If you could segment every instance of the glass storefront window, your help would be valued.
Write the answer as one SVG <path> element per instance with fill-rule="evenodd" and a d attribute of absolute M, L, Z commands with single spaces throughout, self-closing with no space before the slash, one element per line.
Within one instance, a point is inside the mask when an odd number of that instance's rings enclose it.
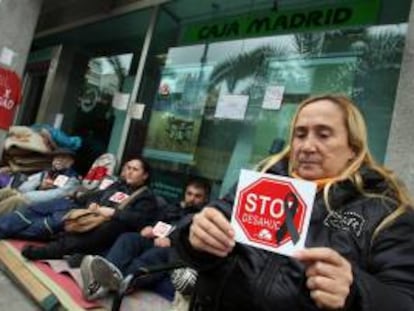
<path fill-rule="evenodd" d="M 168 173 L 183 172 L 207 178 L 220 187 L 220 193 L 224 193 L 237 179 L 240 169 L 251 167 L 272 152 L 280 150 L 287 138 L 289 123 L 298 103 L 308 96 L 326 93 L 341 93 L 351 96 L 359 105 L 367 120 L 370 146 L 376 159 L 381 163 L 384 159 L 399 73 L 406 30 L 405 24 L 276 36 L 170 48 L 165 65 L 162 69 L 159 88 L 155 97 L 143 154 L 153 161 L 155 167 Z M 230 109 L 243 108 L 242 99 L 238 105 L 227 103 L 228 115 L 217 117 L 218 103 L 226 105 L 226 95 L 240 95 L 247 100 L 247 106 L 241 117 L 233 117 Z M 266 107 L 265 95 L 273 89 L 281 91 L 282 99 L 280 107 Z"/>
<path fill-rule="evenodd" d="M 78 161 L 77 167 L 78 171 L 84 174 L 95 159 L 102 154 L 106 152 L 111 135 L 112 130 L 115 117 L 115 110 L 113 106 L 113 98 L 115 94 L 119 93 L 129 70 L 132 59 L 132 53 L 113 55 L 113 56 L 93 58 L 89 60 L 87 70 L 84 76 L 84 80 L 73 119 L 73 134 L 82 137 L 83 141 L 82 146 L 79 153 L 84 155 L 82 161 Z"/>

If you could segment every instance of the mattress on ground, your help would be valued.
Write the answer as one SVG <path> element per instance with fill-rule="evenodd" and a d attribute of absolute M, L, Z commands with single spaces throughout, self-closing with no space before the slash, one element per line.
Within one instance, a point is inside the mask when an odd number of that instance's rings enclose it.
<path fill-rule="evenodd" d="M 80 284 L 81 281 L 79 269 L 71 269 L 64 260 L 51 260 L 43 262 L 39 261 L 33 262 L 25 260 L 20 254 L 20 250 L 26 242 L 14 240 L 0 241 L 0 263 L 6 268 L 6 272 L 40 305 L 43 310 L 56 310 L 58 309 L 80 311 L 85 310 L 98 311 L 109 310 L 112 302 L 112 298 L 108 298 L 92 303 L 84 300 L 81 293 Z M 121 309 L 121 311 L 166 311 L 170 309 L 170 302 L 166 300 L 157 294 L 145 291 L 139 291 L 124 298 Z"/>

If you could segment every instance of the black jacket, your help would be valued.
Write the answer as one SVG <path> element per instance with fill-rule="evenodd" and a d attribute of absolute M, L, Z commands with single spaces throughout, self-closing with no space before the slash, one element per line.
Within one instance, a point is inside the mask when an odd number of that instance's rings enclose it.
<path fill-rule="evenodd" d="M 178 203 L 167 205 L 162 211 L 162 221 L 173 225 L 176 229 L 186 225 L 190 222 L 194 214 L 201 211 L 203 205 L 196 205 L 183 207 L 180 202 L 176 202 Z"/>
<path fill-rule="evenodd" d="M 139 232 L 143 227 L 154 224 L 156 220 L 160 219 L 161 212 L 157 204 L 155 197 L 150 189 L 147 188 L 133 199 L 123 210 L 118 210 L 117 205 L 109 199 L 116 192 L 123 192 L 127 194 L 131 194 L 138 189 L 132 188 L 121 181 L 114 184 L 102 191 L 99 191 L 88 198 L 87 202 L 93 202 L 97 203 L 101 205 L 117 209 L 110 220 L 105 222 L 96 228 L 92 230 L 82 233 L 75 233 L 63 232 L 56 240 L 49 243 L 44 247 L 42 253 L 38 259 L 53 259 L 62 258 L 63 256 L 77 253 L 90 254 L 98 254 L 110 248 L 120 234 L 127 232 Z M 78 207 L 82 207 L 82 202 L 78 202 Z M 87 203 L 83 207 L 89 206 Z"/>
<path fill-rule="evenodd" d="M 392 225 L 381 231 L 376 238 L 372 239 L 374 230 L 382 220 L 394 210 L 394 204 L 379 198 L 368 197 L 359 193 L 351 182 L 345 181 L 335 185 L 331 191 L 330 200 L 334 213 L 328 214 L 321 192 L 317 194 L 306 244 L 307 248 L 320 246 L 333 248 L 350 261 L 353 266 L 354 280 L 345 310 L 360 311 L 405 311 L 414 310 L 414 213 L 408 212 L 397 219 Z M 188 242 L 188 226 L 177 234 L 176 247 L 181 257 L 200 272 L 192 310 L 203 311 L 221 310 L 226 311 L 280 311 L 319 310 L 313 302 L 305 285 L 304 267 L 301 263 L 291 258 L 244 245 L 238 244 L 230 255 L 223 259 L 201 252 L 195 251 Z M 361 169 L 361 174 L 367 191 L 391 196 L 386 184 L 380 175 L 368 169 Z M 230 217 L 235 192 L 212 204 Z M 287 167 L 280 163 L 270 169 L 269 173 L 287 175 Z"/>
<path fill-rule="evenodd" d="M 76 203 L 79 208 L 86 208 L 93 202 L 99 204 L 100 206 L 111 207 L 116 209 L 115 213 L 112 217 L 111 221 L 122 222 L 127 229 L 127 230 L 134 231 L 142 229 L 143 227 L 153 223 L 157 219 L 159 218 L 162 212 L 157 204 L 153 193 L 148 187 L 127 205 L 124 209 L 120 210 L 117 209 L 118 203 L 113 202 L 110 198 L 117 192 L 121 192 L 131 196 L 138 188 L 128 185 L 123 181 L 121 180 L 114 183 L 106 189 L 94 192 L 79 199 Z"/>

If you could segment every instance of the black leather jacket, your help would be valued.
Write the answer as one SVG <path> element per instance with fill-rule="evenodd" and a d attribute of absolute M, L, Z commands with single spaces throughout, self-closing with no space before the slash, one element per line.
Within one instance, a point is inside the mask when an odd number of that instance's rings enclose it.
<path fill-rule="evenodd" d="M 372 239 L 375 228 L 395 207 L 391 202 L 378 198 L 368 197 L 359 193 L 352 183 L 346 181 L 337 184 L 331 189 L 330 200 L 334 213 L 328 213 L 321 193 L 317 194 L 306 244 L 307 247 L 323 246 L 333 248 L 350 261 L 353 266 L 354 282 L 344 310 L 361 311 L 375 310 L 384 311 L 403 311 L 414 310 L 414 213 L 410 212 L 406 213 Z M 319 310 L 310 298 L 305 283 L 304 268 L 302 264 L 294 259 L 244 245 L 237 244 L 232 253 L 224 259 L 194 250 L 188 242 L 188 225 L 176 235 L 176 247 L 181 257 L 200 272 L 195 296 L 193 297 L 192 310 L 203 311 L 221 310 L 226 311 L 280 311 Z M 380 175 L 368 169 L 362 169 L 361 173 L 366 191 L 387 194 L 388 188 Z M 230 194 L 223 199 L 212 204 L 230 217 L 235 194 Z M 286 165 L 279 163 L 268 172 L 287 176 Z"/>

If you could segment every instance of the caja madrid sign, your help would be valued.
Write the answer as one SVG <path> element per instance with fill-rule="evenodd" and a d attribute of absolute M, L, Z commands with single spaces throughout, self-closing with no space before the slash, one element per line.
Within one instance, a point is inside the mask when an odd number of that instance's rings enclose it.
<path fill-rule="evenodd" d="M 20 80 L 17 74 L 10 70 L 0 67 L 0 129 L 8 130 L 13 120 L 15 109 L 17 105 L 20 101 L 21 91 L 21 85 Z"/>
<path fill-rule="evenodd" d="M 246 170 L 242 170 L 240 176 L 235 203 L 233 208 L 232 225 L 236 233 L 236 241 L 268 250 L 288 255 L 297 250 L 304 247 L 313 205 L 314 198 L 316 191 L 316 184 L 301 180 L 251 171 Z"/>

